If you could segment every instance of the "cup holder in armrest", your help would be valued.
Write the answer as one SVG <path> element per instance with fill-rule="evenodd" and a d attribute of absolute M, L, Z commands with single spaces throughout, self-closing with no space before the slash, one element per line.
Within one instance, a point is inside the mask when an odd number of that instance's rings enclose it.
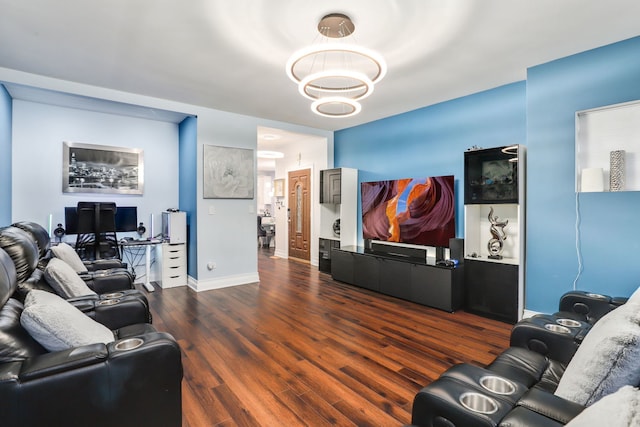
<path fill-rule="evenodd" d="M 480 393 L 472 392 L 465 392 L 460 396 L 459 400 L 461 405 L 467 409 L 474 412 L 488 415 L 494 413 L 498 411 L 498 405 L 495 399 Z"/>
<path fill-rule="evenodd" d="M 481 378 L 479 382 L 481 386 L 490 392 L 501 395 L 510 395 L 516 392 L 516 386 L 510 381 L 504 378 L 492 375 L 488 375 Z"/>
<path fill-rule="evenodd" d="M 557 323 L 562 326 L 567 327 L 580 327 L 582 323 L 576 320 L 564 318 L 561 318 L 556 320 L 556 324 Z"/>
<path fill-rule="evenodd" d="M 114 292 L 112 293 L 104 294 L 101 296 L 105 299 L 115 299 L 120 298 L 124 296 L 124 293 L 120 292 Z"/>
<path fill-rule="evenodd" d="M 107 306 L 116 304 L 121 301 L 118 299 L 108 299 L 98 302 L 98 305 L 103 306 Z"/>
<path fill-rule="evenodd" d="M 569 334 L 571 332 L 570 329 L 565 326 L 560 325 L 558 324 L 548 323 L 544 325 L 545 329 L 546 329 L 553 332 L 565 334 Z"/>
<path fill-rule="evenodd" d="M 135 349 L 141 346 L 144 342 L 141 338 L 128 338 L 130 339 L 125 339 L 116 343 L 114 348 L 118 351 L 126 351 Z"/>

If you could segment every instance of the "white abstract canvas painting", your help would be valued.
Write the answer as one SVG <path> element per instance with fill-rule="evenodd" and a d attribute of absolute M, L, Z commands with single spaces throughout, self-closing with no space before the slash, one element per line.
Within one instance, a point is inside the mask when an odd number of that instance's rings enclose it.
<path fill-rule="evenodd" d="M 254 150 L 248 149 L 204 145 L 203 156 L 203 195 L 204 199 L 217 198 L 242 199 L 254 199 Z"/>

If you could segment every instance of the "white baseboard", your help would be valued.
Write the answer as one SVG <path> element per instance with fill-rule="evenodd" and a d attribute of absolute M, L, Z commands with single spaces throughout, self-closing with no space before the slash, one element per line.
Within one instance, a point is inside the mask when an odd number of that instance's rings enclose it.
<path fill-rule="evenodd" d="M 277 247 L 274 252 L 274 256 L 281 257 L 279 258 L 287 259 L 288 257 L 288 252 L 285 250 L 279 250 Z"/>
<path fill-rule="evenodd" d="M 278 249 L 277 248 L 274 252 L 274 256 L 276 256 L 283 259 L 288 259 L 288 255 L 287 251 L 278 251 Z M 316 259 L 312 259 L 309 261 L 310 265 L 318 267 L 317 266 L 319 265 L 319 261 L 318 258 L 314 258 Z"/>
<path fill-rule="evenodd" d="M 187 286 L 192 289 L 197 291 L 197 280 L 193 278 L 194 277 L 188 275 Z"/>
<path fill-rule="evenodd" d="M 259 282 L 259 277 L 257 271 L 255 273 L 223 277 L 205 280 L 196 280 L 189 276 L 189 281 L 188 286 L 197 292 L 206 291 L 216 289 Z"/>

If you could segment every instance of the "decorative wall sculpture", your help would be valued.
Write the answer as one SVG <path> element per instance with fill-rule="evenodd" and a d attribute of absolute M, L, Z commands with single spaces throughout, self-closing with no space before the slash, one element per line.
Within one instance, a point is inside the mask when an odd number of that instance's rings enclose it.
<path fill-rule="evenodd" d="M 494 259 L 502 259 L 502 254 L 504 247 L 504 242 L 507 238 L 504 228 L 508 225 L 508 220 L 500 221 L 497 215 L 495 217 L 493 207 L 491 207 L 488 215 L 488 219 L 490 223 L 490 232 L 492 237 L 489 241 L 487 246 L 489 253 L 489 258 Z"/>

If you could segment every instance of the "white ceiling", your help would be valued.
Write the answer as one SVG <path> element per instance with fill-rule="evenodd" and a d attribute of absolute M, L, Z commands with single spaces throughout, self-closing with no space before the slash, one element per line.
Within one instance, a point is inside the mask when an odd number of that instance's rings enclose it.
<path fill-rule="evenodd" d="M 0 67 L 97 86 L 328 130 L 342 129 L 509 83 L 526 79 L 527 67 L 639 35 L 640 0 L 233 0 L 120 0 L 98 1 L 74 0 L 0 0 Z M 296 87 L 285 75 L 285 63 L 293 52 L 313 42 L 317 35 L 316 26 L 321 17 L 332 12 L 347 13 L 356 25 L 355 38 L 360 46 L 376 50 L 386 58 L 390 71 L 371 96 L 362 102 L 363 112 L 354 118 L 331 119 L 314 115 L 309 108 L 310 102 L 299 95 Z"/>

